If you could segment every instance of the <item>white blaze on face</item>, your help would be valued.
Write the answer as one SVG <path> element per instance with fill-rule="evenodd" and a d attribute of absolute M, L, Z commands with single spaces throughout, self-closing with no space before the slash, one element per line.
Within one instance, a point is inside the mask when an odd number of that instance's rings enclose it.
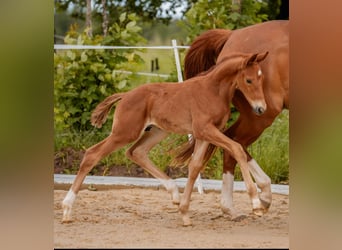
<path fill-rule="evenodd" d="M 258 71 L 258 76 L 261 76 L 262 74 L 262 72 L 260 68 Z"/>

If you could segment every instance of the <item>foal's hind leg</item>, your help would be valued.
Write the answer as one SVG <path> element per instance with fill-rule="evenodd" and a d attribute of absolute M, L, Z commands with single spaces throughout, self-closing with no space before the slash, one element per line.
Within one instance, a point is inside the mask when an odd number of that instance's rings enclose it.
<path fill-rule="evenodd" d="M 63 217 L 62 222 L 71 222 L 71 216 L 72 206 L 75 200 L 77 194 L 86 176 L 95 165 L 103 158 L 115 150 L 125 145 L 131 141 L 123 135 L 118 135 L 114 133 L 102 141 L 86 150 L 85 154 L 81 163 L 76 177 L 68 193 L 64 199 L 62 203 L 63 209 Z"/>
<path fill-rule="evenodd" d="M 167 191 L 171 193 L 171 198 L 173 203 L 178 204 L 180 199 L 179 194 L 178 188 L 174 181 L 168 176 L 154 165 L 148 157 L 148 152 L 158 143 L 166 137 L 168 133 L 154 126 L 150 130 L 145 132 L 141 138 L 131 147 L 127 150 L 126 154 L 128 158 L 129 158 L 147 171 L 160 181 L 165 187 Z"/>

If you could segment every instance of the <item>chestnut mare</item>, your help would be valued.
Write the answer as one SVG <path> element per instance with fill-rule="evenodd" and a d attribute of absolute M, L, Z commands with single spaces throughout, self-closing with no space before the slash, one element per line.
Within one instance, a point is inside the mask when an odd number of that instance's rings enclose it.
<path fill-rule="evenodd" d="M 86 150 L 85 154 L 76 177 L 70 189 L 62 203 L 63 209 L 63 222 L 71 222 L 71 209 L 77 194 L 86 176 L 96 163 L 112 152 L 130 143 L 135 142 L 126 152 L 126 156 L 157 178 L 171 194 L 173 203 L 178 204 L 184 225 L 191 225 L 191 221 L 188 215 L 191 195 L 195 181 L 200 171 L 204 167 L 203 158 L 210 143 L 229 151 L 236 161 L 240 164 L 244 180 L 253 205 L 253 209 L 256 214 L 262 214 L 266 208 L 262 204 L 258 197 L 257 191 L 248 169 L 247 156 L 240 145 L 227 137 L 222 133 L 230 113 L 230 106 L 235 90 L 239 90 L 243 93 L 256 114 L 261 115 L 266 109 L 262 85 L 264 76 L 258 64 L 266 58 L 268 52 L 259 54 L 247 53 L 234 53 L 222 59 L 219 63 L 203 74 L 185 81 L 181 84 L 177 83 L 157 83 L 145 84 L 125 93 L 117 93 L 108 97 L 98 105 L 92 114 L 91 121 L 94 126 L 101 127 L 114 104 L 119 102 L 115 110 L 111 134 L 102 141 Z M 175 182 L 152 163 L 148 157 L 148 151 L 170 133 L 185 134 L 192 134 L 196 142 L 193 154 L 189 164 L 189 176 L 181 200 Z"/>
<path fill-rule="evenodd" d="M 240 91 L 236 91 L 234 96 L 232 102 L 240 113 L 238 120 L 223 133 L 242 145 L 248 157 L 248 163 L 250 171 L 261 191 L 260 198 L 264 206 L 268 208 L 271 204 L 272 199 L 271 186 L 271 180 L 247 151 L 247 147 L 252 144 L 273 121 L 284 108 L 289 109 L 289 20 L 274 20 L 231 31 L 224 29 L 215 29 L 207 31 L 197 37 L 191 45 L 186 55 L 184 64 L 185 76 L 188 79 L 195 76 L 199 73 L 222 61 L 226 57 L 233 53 L 240 52 L 248 53 L 262 51 L 269 51 L 268 59 L 260 63 L 261 68 L 265 78 L 263 87 L 265 98 L 267 105 L 267 111 L 261 116 L 256 115 L 249 106 L 246 99 Z M 223 212 L 229 214 L 234 220 L 240 216 L 233 206 L 233 192 L 234 174 L 236 163 L 233 155 L 228 151 L 224 151 L 223 181 L 221 195 L 221 208 Z M 195 141 L 190 141 L 190 144 L 183 148 L 175 160 L 181 163 L 190 158 L 192 153 Z M 207 161 L 215 149 L 215 145 L 210 145 L 205 157 Z"/>

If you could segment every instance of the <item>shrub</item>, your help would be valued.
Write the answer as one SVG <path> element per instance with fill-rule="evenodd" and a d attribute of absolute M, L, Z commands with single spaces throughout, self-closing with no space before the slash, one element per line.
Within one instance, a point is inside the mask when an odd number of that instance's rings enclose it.
<path fill-rule="evenodd" d="M 97 104 L 110 94 L 128 90 L 131 75 L 115 72 L 121 69 L 128 70 L 132 69 L 138 64 L 142 62 L 141 57 L 134 51 L 130 49 L 106 50 L 103 49 L 91 50 L 61 50 L 54 53 L 54 105 L 55 131 L 60 132 L 66 129 L 85 130 L 91 129 L 90 118 L 90 114 Z M 72 26 L 65 38 L 65 44 L 92 45 L 131 45 L 146 41 L 137 33 L 142 29 L 136 23 L 137 18 L 135 14 L 126 15 L 126 12 L 120 16 L 120 23 L 115 23 L 110 27 L 107 37 L 97 35 L 93 37 L 89 37 L 86 29 L 80 34 L 76 31 L 76 27 Z"/>

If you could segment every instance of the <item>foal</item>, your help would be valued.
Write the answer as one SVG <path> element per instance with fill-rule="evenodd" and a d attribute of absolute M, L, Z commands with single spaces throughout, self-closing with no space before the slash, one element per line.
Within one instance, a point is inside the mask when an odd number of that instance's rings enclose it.
<path fill-rule="evenodd" d="M 251 199 L 254 213 L 261 215 L 265 209 L 258 198 L 257 191 L 249 172 L 246 154 L 241 145 L 226 137 L 222 132 L 230 114 L 230 103 L 237 88 L 243 93 L 255 112 L 260 115 L 267 109 L 263 93 L 263 75 L 259 66 L 259 62 L 265 59 L 268 52 L 260 54 L 250 54 L 240 53 L 231 55 L 203 74 L 185 81 L 181 84 L 177 83 L 152 83 L 143 85 L 125 93 L 117 93 L 108 97 L 96 107 L 91 116 L 91 121 L 94 126 L 101 127 L 114 104 L 118 102 L 114 115 L 111 134 L 102 141 L 86 150 L 85 154 L 76 177 L 68 193 L 62 203 L 63 207 L 63 222 L 71 222 L 71 209 L 77 194 L 86 176 L 96 163 L 112 152 L 130 143 L 136 141 L 126 152 L 126 156 L 150 173 L 161 182 L 170 193 L 173 203 L 179 204 L 179 209 L 185 226 L 192 224 L 188 214 L 192 189 L 195 181 L 200 171 L 204 166 L 204 155 L 210 143 L 229 151 L 240 165 L 242 174 L 246 185 L 247 191 Z M 189 164 L 189 174 L 182 199 L 180 199 L 178 188 L 173 180 L 155 166 L 148 157 L 148 152 L 170 133 L 185 134 L 192 134 L 196 142 L 195 149 Z"/>

